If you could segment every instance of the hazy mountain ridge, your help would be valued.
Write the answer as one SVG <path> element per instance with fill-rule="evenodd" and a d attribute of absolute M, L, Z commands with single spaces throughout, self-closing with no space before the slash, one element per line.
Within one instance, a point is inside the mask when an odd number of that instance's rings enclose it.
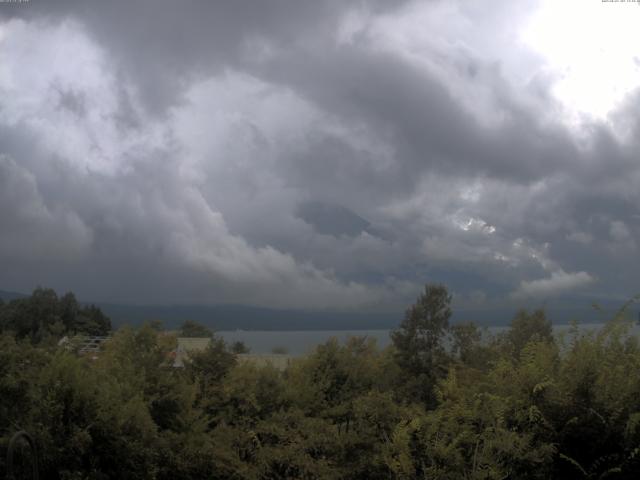
<path fill-rule="evenodd" d="M 1 299 L 6 302 L 17 299 L 24 298 L 28 297 L 29 295 L 17 292 L 0 290 L 0 299 Z"/>
<path fill-rule="evenodd" d="M 184 320 L 192 320 L 203 324 L 214 330 L 263 330 L 267 331 L 360 330 L 394 329 L 404 317 L 404 311 L 379 313 L 332 311 L 283 310 L 252 306 L 234 305 L 134 305 L 80 301 L 84 305 L 94 304 L 110 317 L 115 328 L 124 324 L 138 325 L 151 320 L 160 320 L 167 329 L 177 329 Z M 546 305 L 545 309 L 550 319 L 556 324 L 565 324 L 575 319 L 582 323 L 594 323 L 607 321 L 621 306 L 621 302 L 610 300 L 598 302 L 601 309 L 594 308 L 587 302 L 576 301 L 575 305 Z M 506 326 L 517 312 L 513 307 L 506 307 L 454 309 L 452 322 L 474 321 L 478 326 Z M 5 301 L 29 297 L 23 293 L 0 290 L 0 297 Z M 638 315 L 636 306 L 631 308 L 630 315 L 636 318 Z M 532 310 L 540 306 L 533 304 L 522 306 Z"/>

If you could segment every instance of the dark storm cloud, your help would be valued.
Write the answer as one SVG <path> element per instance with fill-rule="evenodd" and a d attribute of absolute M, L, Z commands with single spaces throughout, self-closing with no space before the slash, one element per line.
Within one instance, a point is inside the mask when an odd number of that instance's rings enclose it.
<path fill-rule="evenodd" d="M 135 79 L 146 106 L 156 112 L 160 112 L 180 98 L 185 81 L 197 76 L 214 74 L 227 66 L 236 64 L 246 48 L 253 42 L 260 43 L 264 38 L 278 47 L 288 48 L 310 37 L 325 36 L 327 30 L 334 28 L 342 13 L 356 2 L 329 0 L 302 2 L 294 0 L 277 0 L 273 2 L 256 2 L 248 0 L 229 0 L 173 2 L 169 0 L 154 1 L 116 2 L 64 0 L 57 2 L 35 2 L 27 8 L 3 10 L 0 15 L 56 22 L 66 18 L 73 18 L 81 21 L 91 37 L 104 46 L 115 56 L 126 75 Z M 386 2 L 375 0 L 363 3 L 376 12 L 390 7 Z M 399 6 L 403 2 L 396 2 L 394 6 Z"/>
<path fill-rule="evenodd" d="M 306 222 L 313 226 L 316 231 L 320 233 L 336 236 L 344 235 L 351 236 L 358 236 L 369 228 L 371 224 L 345 207 L 317 202 L 307 202 L 299 205 L 297 209 L 298 216 Z"/>
<path fill-rule="evenodd" d="M 465 302 L 476 303 L 496 299 L 540 298 L 581 288 L 592 293 L 624 295 L 640 278 L 628 262 L 637 253 L 640 224 L 638 95 L 628 97 L 614 121 L 631 133 L 621 140 L 615 128 L 596 120 L 575 131 L 561 121 L 541 59 L 505 39 L 534 4 L 516 9 L 507 2 L 479 10 L 466 2 L 279 2 L 31 2 L 24 8 L 0 9 L 5 21 L 3 53 L 16 78 L 0 77 L 0 164 L 1 208 L 0 258 L 5 265 L 0 281 L 14 291 L 40 282 L 72 289 L 97 299 L 160 301 L 230 301 L 286 306 L 347 308 L 408 302 L 425 280 L 446 280 Z M 431 35 L 419 36 L 415 54 L 397 34 L 410 35 L 412 16 L 434 11 L 447 20 L 425 25 Z M 524 72 L 529 80 L 518 83 L 513 76 Z"/>
<path fill-rule="evenodd" d="M 465 112 L 445 86 L 416 67 L 386 54 L 373 53 L 365 49 L 337 48 L 333 51 L 320 53 L 302 52 L 295 58 L 274 65 L 266 74 L 268 78 L 286 84 L 292 84 L 326 109 L 350 121 L 361 122 L 387 134 L 397 151 L 399 177 L 416 179 L 416 171 L 435 168 L 446 173 L 469 175 L 486 175 L 522 182 L 534 181 L 563 168 L 578 153 L 562 131 L 538 125 L 534 112 L 526 112 L 502 98 L 497 107 L 508 119 L 502 128 L 495 130 L 483 128 Z M 493 88 L 498 89 L 502 86 L 498 77 Z"/>

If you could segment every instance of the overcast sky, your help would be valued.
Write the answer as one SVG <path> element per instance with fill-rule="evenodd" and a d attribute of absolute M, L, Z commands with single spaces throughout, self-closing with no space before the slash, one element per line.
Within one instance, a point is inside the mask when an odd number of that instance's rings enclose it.
<path fill-rule="evenodd" d="M 149 0 L 121 2 L 31 0 L 25 3 L 0 3 L 0 290 L 29 291 L 40 283 L 90 300 L 145 303 L 235 303 L 292 308 L 379 309 L 411 303 L 425 282 L 445 282 L 455 294 L 458 304 L 476 306 L 556 299 L 626 298 L 640 291 L 640 4 L 593 1 L 435 1 L 241 0 L 186 2 Z"/>

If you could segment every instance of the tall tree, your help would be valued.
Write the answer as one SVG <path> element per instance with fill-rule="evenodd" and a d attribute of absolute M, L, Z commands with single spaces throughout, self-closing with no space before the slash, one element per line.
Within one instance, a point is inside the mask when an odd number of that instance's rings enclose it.
<path fill-rule="evenodd" d="M 90 305 L 81 309 L 76 319 L 76 331 L 91 335 L 107 335 L 111 329 L 111 321 L 100 309 L 94 305 Z"/>
<path fill-rule="evenodd" d="M 519 356 L 525 345 L 531 341 L 538 341 L 553 342 L 552 322 L 546 318 L 545 310 L 539 309 L 530 314 L 525 310 L 521 310 L 516 314 L 511 323 L 509 331 L 506 334 L 506 339 L 511 350 L 514 356 Z"/>
<path fill-rule="evenodd" d="M 405 318 L 398 329 L 392 332 L 391 337 L 396 350 L 396 361 L 405 373 L 407 377 L 407 387 L 411 396 L 423 401 L 426 405 L 432 407 L 435 403 L 434 387 L 437 380 L 443 377 L 446 372 L 447 356 L 443 343 L 444 338 L 449 331 L 449 320 L 451 316 L 451 296 L 444 285 L 436 284 L 427 284 L 423 293 L 418 297 L 417 302 L 406 311 Z"/>
<path fill-rule="evenodd" d="M 72 292 L 68 292 L 60 298 L 59 304 L 60 316 L 65 328 L 69 332 L 75 332 L 76 328 L 76 323 L 80 308 L 75 296 Z"/>
<path fill-rule="evenodd" d="M 210 338 L 213 336 L 213 332 L 207 327 L 197 322 L 189 320 L 185 320 L 182 325 L 179 333 L 181 337 L 187 337 Z"/>

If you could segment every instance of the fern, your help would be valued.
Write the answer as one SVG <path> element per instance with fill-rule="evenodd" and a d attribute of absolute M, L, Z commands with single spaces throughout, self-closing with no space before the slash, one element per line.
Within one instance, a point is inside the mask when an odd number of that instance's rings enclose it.
<path fill-rule="evenodd" d="M 575 460 L 567 455 L 560 453 L 558 457 L 566 461 L 576 468 L 583 476 L 584 478 L 588 478 L 589 476 L 587 472 L 580 464 L 580 463 Z"/>

